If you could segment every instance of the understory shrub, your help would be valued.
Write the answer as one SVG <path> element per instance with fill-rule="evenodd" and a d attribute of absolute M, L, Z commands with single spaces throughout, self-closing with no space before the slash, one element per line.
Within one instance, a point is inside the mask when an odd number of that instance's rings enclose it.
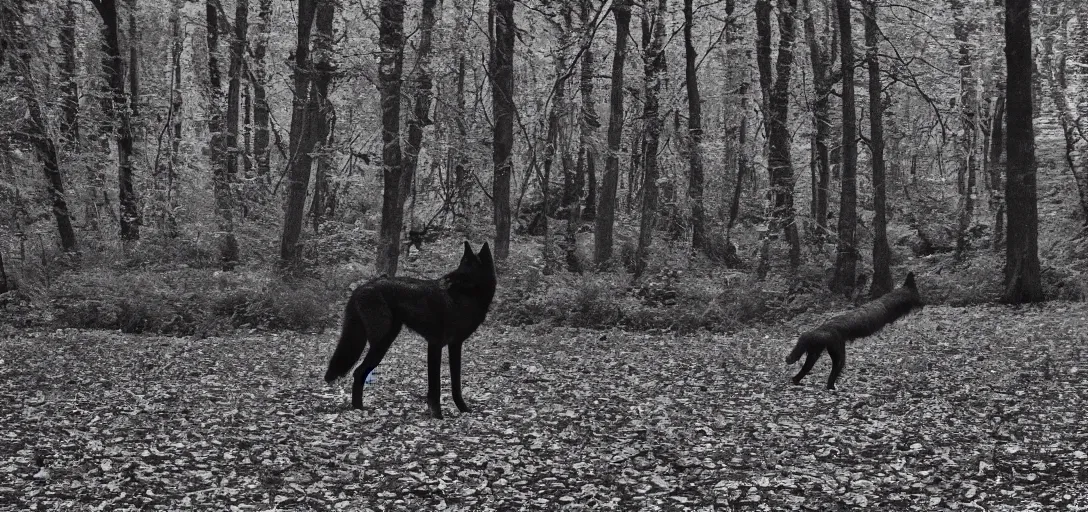
<path fill-rule="evenodd" d="M 119 274 L 108 272 L 86 272 L 68 275 L 48 290 L 49 302 L 57 323 L 65 327 L 118 329 L 124 332 L 149 332 L 179 335 L 206 335 L 232 328 L 290 329 L 303 331 L 323 328 L 335 318 L 333 304 L 338 304 L 341 293 L 330 289 L 318 281 L 301 279 L 288 280 L 256 273 L 230 273 L 183 270 L 167 272 L 134 272 Z"/>

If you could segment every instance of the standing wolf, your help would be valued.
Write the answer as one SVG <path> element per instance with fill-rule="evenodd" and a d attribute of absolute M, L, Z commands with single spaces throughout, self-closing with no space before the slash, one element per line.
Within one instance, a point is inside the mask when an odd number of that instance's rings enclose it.
<path fill-rule="evenodd" d="M 329 363 L 325 381 L 330 383 L 347 374 L 361 356 L 368 341 L 371 347 L 353 374 L 352 395 L 352 409 L 361 409 L 363 384 L 367 376 L 381 361 L 404 325 L 426 339 L 427 345 L 428 386 L 427 397 L 432 417 L 442 418 L 440 399 L 441 354 L 443 346 L 448 346 L 453 401 L 461 412 L 470 410 L 462 398 L 461 385 L 461 359 L 463 343 L 484 321 L 496 289 L 496 275 L 492 255 L 487 242 L 476 255 L 466 240 L 462 257 L 458 268 L 438 279 L 428 280 L 403 277 L 378 277 L 356 288 L 347 303 L 341 336 Z"/>
<path fill-rule="evenodd" d="M 793 350 L 786 358 L 788 365 L 797 362 L 803 354 L 807 353 L 806 360 L 798 374 L 792 380 L 793 384 L 800 384 L 801 379 L 808 374 L 825 349 L 831 355 L 833 365 L 827 385 L 827 389 L 835 390 L 835 383 L 845 364 L 845 348 L 846 342 L 872 335 L 891 323 L 914 310 L 923 307 L 913 273 L 908 273 L 903 286 L 877 299 L 828 320 L 818 327 L 802 334 Z"/>

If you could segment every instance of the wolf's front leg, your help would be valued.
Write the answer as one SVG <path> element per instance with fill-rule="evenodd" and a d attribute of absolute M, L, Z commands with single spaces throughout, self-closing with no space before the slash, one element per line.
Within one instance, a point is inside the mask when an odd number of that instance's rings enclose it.
<path fill-rule="evenodd" d="M 443 418 L 440 402 L 441 360 L 442 345 L 438 343 L 432 343 L 428 341 L 427 357 L 428 373 L 428 388 L 427 397 L 432 417 L 439 419 Z"/>
<path fill-rule="evenodd" d="M 823 346 L 819 348 L 810 348 L 807 353 L 805 361 L 800 371 L 792 379 L 792 383 L 795 385 L 800 385 L 801 380 L 811 371 L 815 364 L 822 354 L 823 350 Z"/>
<path fill-rule="evenodd" d="M 470 409 L 465 402 L 462 396 L 461 381 L 462 346 L 464 342 L 454 342 L 449 344 L 449 361 L 451 377 L 451 386 L 453 399 L 458 409 L 463 413 L 470 412 Z"/>

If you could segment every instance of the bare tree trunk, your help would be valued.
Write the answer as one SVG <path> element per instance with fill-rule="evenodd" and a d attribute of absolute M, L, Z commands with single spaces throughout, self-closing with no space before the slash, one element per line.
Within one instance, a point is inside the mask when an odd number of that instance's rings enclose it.
<path fill-rule="evenodd" d="M 77 81 L 78 69 L 75 40 L 77 19 L 76 12 L 76 0 L 66 0 L 65 5 L 59 39 L 63 56 L 61 64 L 61 87 L 63 116 L 61 118 L 61 133 L 65 139 L 64 144 L 78 145 L 79 139 L 79 123 L 78 119 L 79 107 L 79 93 Z"/>
<path fill-rule="evenodd" d="M 548 115 L 548 123 L 544 153 L 542 184 L 543 203 L 541 217 L 544 236 L 542 256 L 544 260 L 544 275 L 551 275 L 554 269 L 553 240 L 548 217 L 552 200 L 551 193 L 551 172 L 555 162 L 559 143 L 560 131 L 560 113 L 566 111 L 566 70 L 565 45 L 560 43 L 555 51 L 555 70 L 554 95 L 555 101 Z"/>
<path fill-rule="evenodd" d="M 1008 165 L 1006 187 L 1008 212 L 1004 301 L 1016 304 L 1043 300 L 1040 263 L 1038 257 L 1038 222 L 1036 182 L 1036 167 L 1032 118 L 1033 109 L 1032 100 L 1031 0 L 1006 0 L 1005 37 L 1005 49 L 1008 74 Z"/>
<path fill-rule="evenodd" d="M 1081 165 L 1079 156 L 1084 152 L 1082 136 L 1078 142 L 1079 123 L 1083 122 L 1077 111 L 1077 101 L 1070 102 L 1067 93 L 1068 84 L 1065 72 L 1067 59 L 1064 50 L 1055 50 L 1056 37 L 1052 34 L 1058 31 L 1055 26 L 1050 35 L 1044 38 L 1043 59 L 1052 99 L 1056 107 L 1058 120 L 1064 136 L 1064 157 L 1067 168 L 1073 176 L 1081 207 L 1081 211 L 1088 223 L 1088 169 L 1084 169 Z"/>
<path fill-rule="evenodd" d="M 1002 158 L 1005 146 L 1004 136 L 1005 98 L 1004 83 L 999 80 L 999 88 L 993 116 L 991 132 L 989 164 L 989 175 L 991 192 L 990 201 L 990 209 L 995 218 L 993 242 L 993 248 L 995 252 L 1000 250 L 1004 242 L 1004 189 L 1002 180 L 1006 167 L 1006 163 Z"/>
<path fill-rule="evenodd" d="M 732 246 L 731 236 L 739 211 L 745 177 L 749 172 L 747 140 L 748 122 L 748 101 L 750 78 L 747 66 L 738 64 L 728 74 L 728 91 L 736 99 L 730 99 L 729 105 L 734 106 L 739 120 L 736 125 L 727 127 L 727 144 L 731 145 L 735 155 L 736 175 L 732 196 L 729 205 L 725 237 L 727 245 Z M 743 22 L 734 14 L 736 5 L 734 0 L 726 0 L 727 46 L 730 52 L 736 49 L 741 40 L 740 34 L 744 31 Z M 727 53 L 731 61 L 735 63 L 740 60 L 731 53 Z M 750 50 L 746 50 L 743 54 L 750 57 Z"/>
<path fill-rule="evenodd" d="M 688 112 L 688 126 L 689 164 L 690 170 L 688 196 L 691 206 L 692 228 L 692 250 L 705 253 L 709 247 L 703 200 L 704 176 L 702 157 L 702 142 L 703 134 L 701 114 L 701 103 L 696 66 L 697 56 L 692 40 L 693 18 L 693 0 L 684 0 L 685 75 L 687 88 Z"/>
<path fill-rule="evenodd" d="M 582 50 L 579 89 L 582 103 L 578 118 L 579 132 L 579 148 L 574 172 L 573 191 L 568 208 L 567 228 L 565 240 L 566 258 L 568 271 L 579 273 L 583 271 L 582 264 L 577 255 L 577 234 L 582 224 L 583 216 L 583 203 L 592 199 L 584 194 L 588 169 L 595 165 L 595 155 L 591 143 L 594 129 L 599 126 L 593 99 L 593 53 L 591 47 L 591 39 L 593 32 L 591 6 L 589 0 L 581 0 L 579 13 L 582 32 L 580 45 Z"/>
<path fill-rule="evenodd" d="M 466 122 L 465 118 L 466 114 L 465 82 L 466 72 L 465 58 L 462 54 L 458 60 L 457 87 L 457 110 L 458 114 L 457 127 L 459 139 L 455 147 L 454 198 L 454 214 L 464 214 L 469 194 L 469 186 L 467 178 L 467 169 L 468 163 L 464 146 L 467 135 Z"/>
<path fill-rule="evenodd" d="M 417 62 L 414 80 L 416 87 L 412 115 L 407 118 L 408 140 L 404 152 L 401 180 L 400 196 L 401 208 L 405 204 L 410 193 L 418 164 L 418 158 L 422 145 L 424 128 L 432 124 L 429 114 L 431 106 L 432 82 L 430 59 L 433 29 L 436 22 L 435 8 L 438 0 L 423 0 L 420 25 L 420 40 L 417 50 Z"/>
<path fill-rule="evenodd" d="M 842 106 L 843 112 L 841 189 L 838 225 L 838 239 L 835 270 L 830 285 L 831 290 L 849 296 L 854 289 L 858 254 L 856 243 L 857 214 L 856 209 L 857 196 L 856 183 L 857 151 L 856 143 L 857 123 L 855 105 L 854 76 L 854 58 L 849 0 L 836 0 L 836 9 L 840 30 L 840 47 L 842 76 Z"/>
<path fill-rule="evenodd" d="M 166 163 L 166 175 L 164 225 L 163 227 L 165 234 L 172 239 L 178 235 L 178 228 L 175 215 L 176 207 L 175 185 L 178 165 L 180 160 L 180 145 L 182 137 L 183 122 L 182 109 L 183 105 L 182 84 L 182 69 L 181 62 L 183 51 L 183 42 L 185 38 L 182 28 L 181 13 L 184 0 L 174 0 L 170 18 L 172 38 L 171 61 L 171 101 L 169 114 L 170 132 L 169 157 Z"/>
<path fill-rule="evenodd" d="M 596 14 L 593 9 L 594 2 L 590 0 L 582 0 L 580 13 L 583 36 L 582 46 L 584 50 L 581 70 L 580 93 L 582 97 L 581 128 L 579 144 L 579 181 L 585 184 L 585 195 L 581 202 L 583 210 L 579 212 L 579 220 L 596 218 L 596 174 L 597 148 L 593 141 L 595 130 L 601 126 L 596 110 L 594 98 L 593 73 L 595 69 L 592 47 L 594 28 L 593 22 Z"/>
<path fill-rule="evenodd" d="M 456 129 L 456 139 L 449 144 L 449 165 L 453 169 L 446 174 L 451 181 L 451 198 L 450 211 L 456 219 L 466 213 L 470 185 L 467 180 L 467 170 L 468 164 L 466 147 L 467 139 L 467 128 L 466 91 L 465 87 L 467 42 L 460 37 L 453 41 L 454 62 L 456 62 L 455 95 L 453 101 L 452 121 Z M 455 14 L 454 33 L 460 34 L 465 31 L 472 19 L 475 4 L 464 0 L 454 0 L 453 9 Z"/>
<path fill-rule="evenodd" d="M 229 80 L 227 98 L 226 119 L 223 164 L 225 175 L 229 211 L 225 225 L 228 229 L 220 246 L 220 258 L 225 270 L 231 270 L 239 258 L 238 247 L 233 230 L 234 194 L 231 190 L 232 185 L 238 181 L 238 158 L 242 154 L 238 147 L 239 135 L 241 80 L 245 44 L 248 25 L 248 0 L 236 0 L 236 6 L 233 38 L 230 44 L 230 56 L 228 72 Z"/>
<path fill-rule="evenodd" d="M 285 217 L 280 250 L 281 262 L 288 266 L 296 266 L 301 263 L 301 253 L 298 246 L 311 170 L 311 152 L 316 143 L 315 135 L 307 130 L 310 122 L 309 97 L 311 68 L 310 51 L 310 41 L 317 7 L 317 3 L 330 0 L 300 0 L 298 6 L 297 40 L 294 55 L 292 116 L 290 130 L 290 159 L 287 180 L 287 198 L 285 208 Z"/>
<path fill-rule="evenodd" d="M 830 97 L 834 81 L 831 75 L 830 65 L 834 60 L 834 51 L 830 57 L 825 45 L 833 45 L 835 41 L 825 42 L 818 39 L 815 30 L 814 16 L 809 0 L 804 0 L 803 9 L 809 13 L 804 22 L 804 28 L 813 70 L 814 98 L 812 103 L 814 131 L 813 142 L 815 157 L 812 162 L 817 178 L 813 192 L 813 214 L 817 228 L 817 233 L 821 238 L 828 233 L 827 218 L 830 181 L 830 168 L 828 142 L 831 129 L 830 106 Z"/>
<path fill-rule="evenodd" d="M 496 231 L 494 250 L 494 256 L 500 260 L 505 260 L 509 253 L 510 235 L 510 185 L 512 165 L 513 123 L 514 112 L 513 89 L 514 82 L 513 69 L 515 25 L 514 18 L 514 0 L 495 0 L 493 11 L 495 39 L 491 60 L 492 88 L 492 102 L 495 121 L 493 132 L 493 158 L 494 170 L 493 193 L 493 217 Z"/>
<path fill-rule="evenodd" d="M 109 70 L 109 82 L 112 95 L 113 114 L 118 122 L 116 133 L 118 150 L 118 176 L 120 213 L 119 218 L 121 240 L 127 242 L 138 240 L 140 221 L 133 174 L 133 143 L 130 114 L 127 102 L 123 61 L 120 50 L 118 28 L 118 17 L 116 0 L 91 0 L 104 22 L 104 47 Z"/>
<path fill-rule="evenodd" d="M 630 214 L 635 204 L 641 197 L 641 191 L 640 187 L 642 166 L 644 162 L 643 157 L 643 151 L 645 144 L 645 134 L 646 124 L 644 120 L 635 117 L 632 122 L 630 145 L 630 160 L 628 168 L 627 183 L 628 187 L 625 204 L 625 211 Z M 632 105 L 637 105 L 643 102 L 641 91 L 644 87 L 632 88 Z"/>
<path fill-rule="evenodd" d="M 961 260 L 965 255 L 968 242 L 968 231 L 973 218 L 976 172 L 978 164 L 976 151 L 978 134 L 977 120 L 977 84 L 973 72 L 969 38 L 975 29 L 974 22 L 969 21 L 964 11 L 965 5 L 962 0 L 952 0 L 951 5 L 955 18 L 954 33 L 959 45 L 960 91 L 960 116 L 963 133 L 961 140 L 962 159 L 960 166 L 961 186 L 961 202 L 958 221 L 955 257 Z"/>
<path fill-rule="evenodd" d="M 865 16 L 865 34 L 867 55 L 870 119 L 870 140 L 874 203 L 873 277 L 869 295 L 874 299 L 891 291 L 894 285 L 890 267 L 891 261 L 891 252 L 887 237 L 887 212 L 883 124 L 883 99 L 878 52 L 879 29 L 877 19 L 877 9 L 876 0 L 863 0 Z"/>
<path fill-rule="evenodd" d="M 332 1 L 326 1 L 317 5 L 312 53 L 313 68 L 312 87 L 308 103 L 309 116 L 309 129 L 314 135 L 315 140 L 313 155 L 317 168 L 313 196 L 311 203 L 311 217 L 313 229 L 317 231 L 324 220 L 329 202 L 329 179 L 328 170 L 330 166 L 328 152 L 333 143 L 333 128 L 335 124 L 335 111 L 332 104 L 328 99 L 328 93 L 335 70 L 333 62 L 334 40 L 333 25 L 336 3 Z"/>
<path fill-rule="evenodd" d="M 234 229 L 233 217 L 234 201 L 231 185 L 235 178 L 233 156 L 230 150 L 230 119 L 224 119 L 223 112 L 220 102 L 222 98 L 222 80 L 219 65 L 219 15 L 218 2 L 209 0 L 205 3 L 209 75 L 208 99 L 210 140 L 210 158 L 213 171 L 213 191 L 216 203 L 216 212 L 219 223 L 220 237 L 218 245 L 221 263 L 224 270 L 232 270 L 238 258 L 238 246 L 233 233 Z M 234 124 L 237 125 L 237 106 L 234 106 Z M 231 108 L 231 99 L 228 94 L 227 101 L 228 113 Z"/>
<path fill-rule="evenodd" d="M 383 200 L 376 268 L 378 274 L 392 277 L 397 273 L 400 245 L 400 237 L 403 226 L 403 205 L 400 200 L 402 185 L 402 152 L 400 144 L 401 80 L 402 75 L 404 39 L 403 25 L 405 8 L 405 0 L 382 0 L 381 5 L 379 81 L 382 108 L 383 174 Z"/>
<path fill-rule="evenodd" d="M 613 237 L 619 176 L 619 155 L 623 130 L 624 68 L 626 58 L 631 12 L 631 0 L 619 0 L 613 4 L 613 11 L 616 21 L 616 36 L 612 67 L 610 95 L 610 111 L 608 131 L 608 151 L 600 194 L 600 200 L 595 221 L 595 263 L 597 267 L 603 266 L 612 257 L 613 247 Z"/>
<path fill-rule="evenodd" d="M 241 91 L 242 97 L 242 103 L 241 107 L 242 115 L 242 144 L 240 150 L 243 166 L 243 174 L 244 178 L 247 183 L 252 181 L 254 177 L 254 171 L 252 155 L 252 128 L 253 124 L 252 119 L 252 102 L 251 81 L 247 79 L 247 82 L 243 83 Z M 248 215 L 248 206 L 246 202 L 249 197 L 242 197 L 243 216 Z"/>
<path fill-rule="evenodd" d="M 77 244 L 65 195 L 63 177 L 59 164 L 57 146 L 49 134 L 39 96 L 31 71 L 31 56 L 26 46 L 26 36 L 21 5 L 17 4 L 13 7 L 6 3 L 0 5 L 0 25 L 3 29 L 0 45 L 11 47 L 17 52 L 19 58 L 11 59 L 11 65 L 21 76 L 19 92 L 28 107 L 31 131 L 29 138 L 35 148 L 42 163 L 53 214 L 57 225 L 62 247 L 66 252 L 77 251 Z"/>
<path fill-rule="evenodd" d="M 759 81 L 762 101 L 760 107 L 765 118 L 770 110 L 771 92 L 773 77 L 773 66 L 771 54 L 771 39 L 772 35 L 770 17 L 773 9 L 769 0 L 756 0 L 755 7 L 756 31 L 756 57 L 759 74 Z"/>
<path fill-rule="evenodd" d="M 726 230 L 726 240 L 731 241 L 731 232 L 739 213 L 740 202 L 743 190 L 742 185 L 745 178 L 750 172 L 746 150 L 748 123 L 748 118 L 746 113 L 748 84 L 742 84 L 740 93 L 742 117 L 738 128 L 737 141 L 738 153 L 737 162 L 736 181 L 730 205 Z"/>
<path fill-rule="evenodd" d="M 132 115 L 135 119 L 139 117 L 139 68 L 138 54 L 139 40 L 136 22 L 137 0 L 128 0 L 129 4 L 128 33 L 129 58 L 128 73 L 130 96 L 130 106 Z"/>
<path fill-rule="evenodd" d="M 771 92 L 769 120 L 769 164 L 772 190 L 774 198 L 774 217 L 779 229 L 784 231 L 789 247 L 789 261 L 791 269 L 797 269 L 800 265 L 800 242 L 798 230 L 795 220 L 794 201 L 794 179 L 790 149 L 790 139 L 788 122 L 789 102 L 789 84 L 794 57 L 796 0 L 778 0 L 778 21 L 780 35 L 778 55 L 776 63 L 776 78 Z"/>
<path fill-rule="evenodd" d="M 654 230 L 658 196 L 657 179 L 657 155 L 662 124 L 660 112 L 659 96 L 665 78 L 666 64 L 664 48 L 665 38 L 665 17 L 667 13 L 667 0 L 659 0 L 657 8 L 653 14 L 653 25 L 652 40 L 645 50 L 645 100 L 643 112 L 643 118 L 646 124 L 646 146 L 644 152 L 644 163 L 642 202 L 639 238 L 635 256 L 634 280 L 640 279 L 648 265 L 648 254 Z"/>
<path fill-rule="evenodd" d="M 270 109 L 267 98 L 266 85 L 268 78 L 266 56 L 271 30 L 272 0 L 259 0 L 257 35 L 253 53 L 253 113 L 254 129 L 253 150 L 259 187 L 267 187 L 270 182 Z"/>

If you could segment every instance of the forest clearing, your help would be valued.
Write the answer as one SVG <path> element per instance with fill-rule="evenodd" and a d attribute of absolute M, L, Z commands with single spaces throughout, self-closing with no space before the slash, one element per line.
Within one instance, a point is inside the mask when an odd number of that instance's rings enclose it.
<path fill-rule="evenodd" d="M 1042 307 L 928 307 L 871 338 L 852 345 L 846 373 L 837 393 L 824 391 L 820 378 L 796 387 L 787 382 L 794 368 L 781 362 L 800 326 L 746 330 L 729 335 L 683 335 L 561 329 L 485 327 L 465 345 L 465 394 L 474 412 L 433 421 L 426 412 L 423 341 L 414 335 L 398 340 L 364 395 L 364 411 L 350 411 L 345 386 L 325 387 L 320 378 L 334 335 L 260 334 L 194 339 L 69 330 L 25 333 L 0 340 L 0 501 L 12 510 L 94 509 L 415 510 L 607 509 L 626 510 L 1084 510 L 1088 505 L 1088 379 L 1088 308 L 1082 303 L 1052 303 Z M 829 366 L 825 358 L 815 372 L 823 375 Z"/>

